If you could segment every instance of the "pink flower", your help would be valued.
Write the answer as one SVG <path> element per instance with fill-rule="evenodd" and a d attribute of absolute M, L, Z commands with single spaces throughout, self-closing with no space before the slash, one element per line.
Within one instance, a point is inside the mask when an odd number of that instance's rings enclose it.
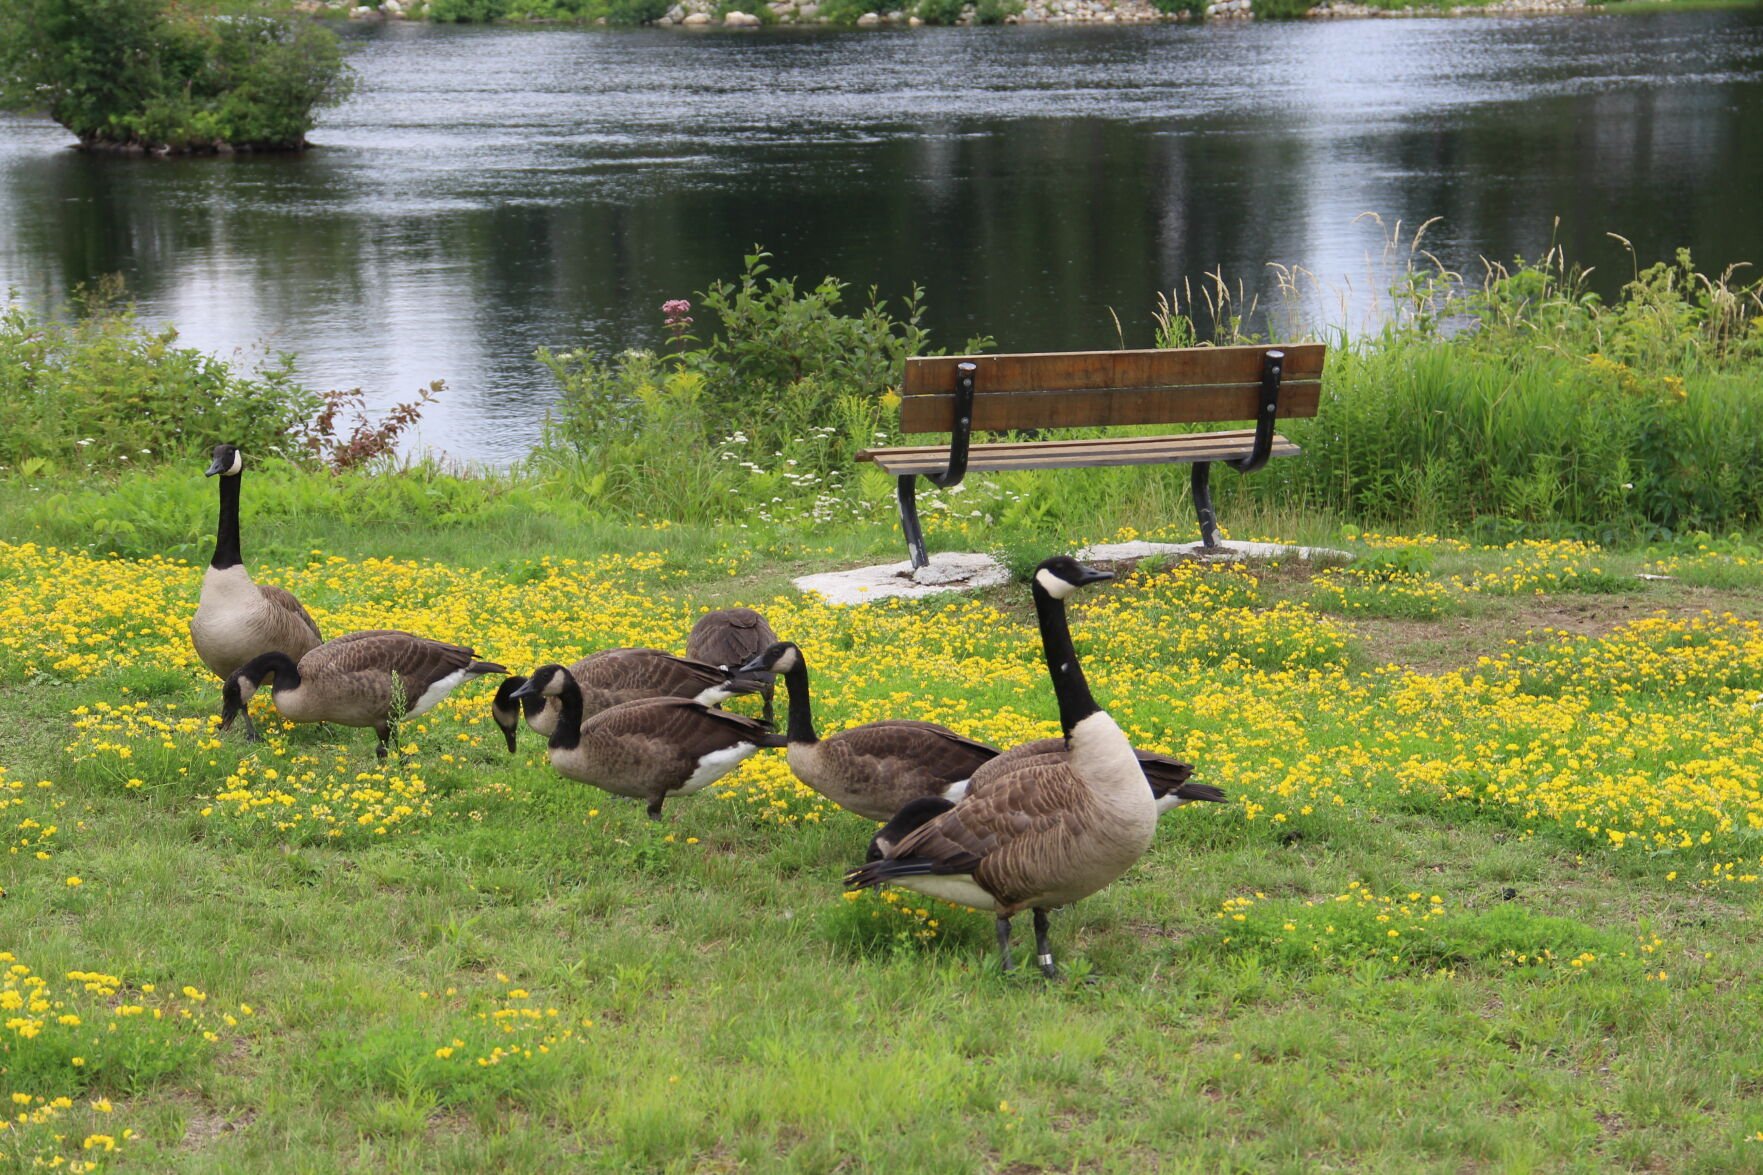
<path fill-rule="evenodd" d="M 688 316 L 691 309 L 691 303 L 685 299 L 672 299 L 663 303 L 661 308 L 666 326 L 689 325 L 693 320 Z"/>

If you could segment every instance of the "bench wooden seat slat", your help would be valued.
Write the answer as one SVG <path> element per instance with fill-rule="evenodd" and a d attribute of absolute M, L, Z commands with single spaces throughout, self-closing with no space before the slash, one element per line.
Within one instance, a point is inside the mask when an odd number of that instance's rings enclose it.
<path fill-rule="evenodd" d="M 1083 439 L 1074 441 L 977 444 L 969 449 L 968 470 L 981 472 L 1073 467 L 1094 467 L 1203 461 L 1221 461 L 1248 456 L 1254 445 L 1253 429 L 1223 433 L 1205 433 L 1152 437 Z M 891 475 L 935 473 L 948 467 L 948 451 L 945 445 L 866 451 L 856 459 L 872 461 Z M 1296 455 L 1299 447 L 1275 433 L 1271 456 Z"/>
<path fill-rule="evenodd" d="M 915 568 L 928 562 L 915 503 L 915 482 L 921 476 L 944 488 L 958 484 L 967 472 L 1188 463 L 1191 467 L 1192 491 L 1204 546 L 1217 545 L 1208 481 L 1211 464 L 1222 461 L 1247 474 L 1272 458 L 1296 455 L 1299 447 L 1273 430 L 1280 417 L 1315 417 L 1321 407 L 1321 379 L 1327 348 L 1321 344 L 1147 350 L 925 357 L 907 359 L 901 384 L 900 421 L 902 433 L 949 433 L 946 444 L 872 449 L 857 455 L 896 477 L 902 521 Z M 1163 424 L 1198 424 L 1252 419 L 1257 427 L 1167 435 L 972 442 L 973 431 L 1011 432 Z"/>

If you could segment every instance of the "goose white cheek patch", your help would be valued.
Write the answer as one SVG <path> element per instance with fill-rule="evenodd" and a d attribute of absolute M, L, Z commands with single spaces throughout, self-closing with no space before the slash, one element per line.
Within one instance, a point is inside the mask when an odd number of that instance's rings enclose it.
<path fill-rule="evenodd" d="M 1051 596 L 1057 600 L 1064 600 L 1077 590 L 1076 586 L 1058 577 L 1048 570 L 1042 569 L 1035 574 L 1036 582 Z"/>

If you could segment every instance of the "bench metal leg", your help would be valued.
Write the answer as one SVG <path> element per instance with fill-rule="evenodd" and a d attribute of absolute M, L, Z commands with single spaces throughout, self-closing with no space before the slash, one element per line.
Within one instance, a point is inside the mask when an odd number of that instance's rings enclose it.
<path fill-rule="evenodd" d="M 915 494 L 916 475 L 905 475 L 898 478 L 898 501 L 902 527 L 908 544 L 913 570 L 928 566 L 928 558 L 916 505 Z"/>
<path fill-rule="evenodd" d="M 1218 531 L 1209 491 L 1210 462 L 1197 462 L 1192 465 L 1191 478 L 1192 494 L 1201 532 L 1202 545 L 1207 549 L 1218 548 Z"/>

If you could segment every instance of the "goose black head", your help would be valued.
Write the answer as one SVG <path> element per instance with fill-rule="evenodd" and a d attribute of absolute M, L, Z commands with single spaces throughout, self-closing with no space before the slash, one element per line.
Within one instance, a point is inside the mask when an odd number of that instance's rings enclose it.
<path fill-rule="evenodd" d="M 517 729 L 522 710 L 530 712 L 544 703 L 537 697 L 530 695 L 516 699 L 516 694 L 529 682 L 527 677 L 513 675 L 504 679 L 495 693 L 491 707 L 493 719 L 504 734 L 508 749 L 511 754 L 517 751 Z"/>
<path fill-rule="evenodd" d="M 223 443 L 215 446 L 212 452 L 212 460 L 204 476 L 236 476 L 241 473 L 243 464 L 242 453 L 234 444 Z"/>
<path fill-rule="evenodd" d="M 791 642 L 777 642 L 745 662 L 734 671 L 735 676 L 766 672 L 787 674 L 802 664 L 802 655 L 797 645 Z"/>
<path fill-rule="evenodd" d="M 1115 579 L 1114 573 L 1090 567 L 1079 562 L 1070 556 L 1060 555 L 1045 560 L 1036 569 L 1033 577 L 1037 586 L 1055 600 L 1064 600 L 1080 588 L 1095 583 Z"/>
<path fill-rule="evenodd" d="M 566 668 L 558 664 L 547 664 L 536 669 L 524 683 L 509 693 L 508 698 L 513 699 L 556 697 L 563 692 L 568 673 Z"/>

